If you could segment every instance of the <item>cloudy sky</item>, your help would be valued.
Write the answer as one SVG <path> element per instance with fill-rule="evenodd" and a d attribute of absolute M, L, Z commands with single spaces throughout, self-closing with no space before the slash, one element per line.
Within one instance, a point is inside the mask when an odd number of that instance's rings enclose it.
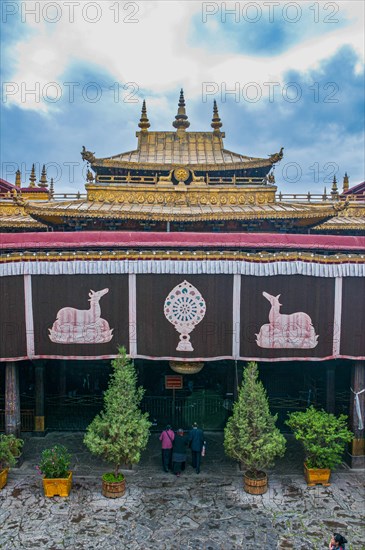
<path fill-rule="evenodd" d="M 80 153 L 82 146 L 102 157 L 134 149 L 142 99 L 146 99 L 152 130 L 171 130 L 180 88 L 184 88 L 191 130 L 210 130 L 213 98 L 217 100 L 226 135 L 225 148 L 247 155 L 264 157 L 284 147 L 285 158 L 276 169 L 276 181 L 282 192 L 322 192 L 325 185 L 329 190 L 334 173 L 340 183 L 347 170 L 352 185 L 364 180 L 364 3 L 360 1 L 242 2 L 146 1 L 38 1 L 2 0 L 2 53 L 1 156 L 2 177 L 13 183 L 16 168 L 21 168 L 24 182 L 28 180 L 32 163 L 48 165 L 48 174 L 56 179 L 56 191 L 81 192 L 85 181 Z"/>

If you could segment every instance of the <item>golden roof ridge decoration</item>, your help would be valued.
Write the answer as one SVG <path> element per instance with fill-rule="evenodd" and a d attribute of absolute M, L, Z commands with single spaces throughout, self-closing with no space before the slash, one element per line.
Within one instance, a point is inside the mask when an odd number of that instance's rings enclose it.
<path fill-rule="evenodd" d="M 138 125 L 142 132 L 147 132 L 149 127 L 150 127 L 150 123 L 147 114 L 146 102 L 144 99 L 142 105 L 141 117 Z"/>
<path fill-rule="evenodd" d="M 213 134 L 217 135 L 221 135 L 221 131 L 220 128 L 222 127 L 222 123 L 219 114 L 216 100 L 214 98 L 213 107 L 213 116 L 211 126 L 213 129 Z"/>
<path fill-rule="evenodd" d="M 35 169 L 35 164 L 33 163 L 29 180 L 30 182 L 29 187 L 31 188 L 35 187 L 36 180 Z"/>
<path fill-rule="evenodd" d="M 180 94 L 178 106 L 178 111 L 172 124 L 174 128 L 176 128 L 178 134 L 184 133 L 189 126 L 190 126 L 190 122 L 188 121 L 188 117 L 186 114 L 185 101 L 183 89 L 181 89 Z"/>
<path fill-rule="evenodd" d="M 137 134 L 138 140 L 137 149 L 131 150 L 107 157 L 97 158 L 93 152 L 87 151 L 84 145 L 81 154 L 83 160 L 89 162 L 93 167 L 113 167 L 121 169 L 150 170 L 161 170 L 168 171 L 183 165 L 195 170 L 212 171 L 228 169 L 235 170 L 257 168 L 268 168 L 283 159 L 283 146 L 278 153 L 271 154 L 268 158 L 252 157 L 233 152 L 225 148 L 223 141 L 225 133 L 221 131 L 222 123 L 219 116 L 217 103 L 214 99 L 213 108 L 212 131 L 186 131 L 190 124 L 186 114 L 185 97 L 181 89 L 178 110 L 173 126 L 177 131 L 149 131 L 150 124 L 147 115 L 146 104 L 143 100 L 141 118 L 139 124 L 140 130 Z"/>

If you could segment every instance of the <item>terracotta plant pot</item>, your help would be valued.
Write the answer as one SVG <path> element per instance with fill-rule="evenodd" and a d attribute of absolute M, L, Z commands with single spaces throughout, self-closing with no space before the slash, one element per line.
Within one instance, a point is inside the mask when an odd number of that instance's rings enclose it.
<path fill-rule="evenodd" d="M 331 473 L 331 469 L 308 468 L 304 462 L 304 473 L 306 481 L 308 486 L 314 486 L 318 484 L 325 486 L 329 486 L 330 485 L 329 481 Z"/>
<path fill-rule="evenodd" d="M 55 496 L 68 497 L 70 493 L 72 484 L 72 472 L 70 471 L 67 478 L 43 478 L 43 483 L 44 493 L 46 497 L 51 497 Z"/>
<path fill-rule="evenodd" d="M 252 477 L 252 472 L 247 471 L 244 475 L 244 489 L 247 493 L 255 495 L 259 495 L 267 493 L 268 488 L 268 478 L 266 473 L 262 471 L 259 472 L 259 476 Z"/>
<path fill-rule="evenodd" d="M 117 498 L 121 497 L 125 494 L 126 486 L 126 482 L 124 478 L 122 481 L 116 482 L 107 482 L 103 480 L 102 481 L 102 495 L 108 498 Z"/>
<path fill-rule="evenodd" d="M 0 470 L 0 489 L 2 489 L 7 483 L 8 473 L 9 469 L 8 468 L 4 468 L 6 469 Z"/>

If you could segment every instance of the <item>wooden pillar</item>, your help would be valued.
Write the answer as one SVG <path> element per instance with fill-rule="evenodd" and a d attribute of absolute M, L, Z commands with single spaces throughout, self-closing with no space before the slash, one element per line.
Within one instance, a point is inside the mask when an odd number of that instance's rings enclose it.
<path fill-rule="evenodd" d="M 326 412 L 334 414 L 335 412 L 335 365 L 327 365 L 326 376 Z"/>
<path fill-rule="evenodd" d="M 349 455 L 349 460 L 351 468 L 365 468 L 365 431 L 364 427 L 365 423 L 365 392 L 360 393 L 365 387 L 365 361 L 355 361 L 352 367 L 351 379 L 350 402 L 350 428 L 353 432 L 355 436 L 351 444 Z M 360 429 L 358 411 L 356 405 L 356 393 L 358 393 L 358 397 L 362 419 L 363 427 Z"/>
<path fill-rule="evenodd" d="M 5 433 L 15 435 L 16 437 L 20 437 L 21 426 L 20 403 L 19 378 L 19 365 L 15 362 L 6 362 L 5 387 Z"/>
<path fill-rule="evenodd" d="M 44 433 L 45 429 L 45 411 L 44 380 L 44 366 L 43 362 L 41 363 L 36 363 L 35 366 L 35 424 L 34 428 L 35 432 Z"/>

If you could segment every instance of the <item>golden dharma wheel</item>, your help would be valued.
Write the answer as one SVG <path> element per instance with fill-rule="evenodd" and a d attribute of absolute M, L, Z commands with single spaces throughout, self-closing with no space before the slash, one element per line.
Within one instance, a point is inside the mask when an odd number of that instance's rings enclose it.
<path fill-rule="evenodd" d="M 189 172 L 187 169 L 180 167 L 182 168 L 176 168 L 174 171 L 174 176 L 178 181 L 182 181 L 184 182 L 188 180 L 189 176 Z"/>
<path fill-rule="evenodd" d="M 170 361 L 169 364 L 170 368 L 175 372 L 181 374 L 196 374 L 202 370 L 204 366 L 204 363 L 194 362 L 180 362 Z"/>

